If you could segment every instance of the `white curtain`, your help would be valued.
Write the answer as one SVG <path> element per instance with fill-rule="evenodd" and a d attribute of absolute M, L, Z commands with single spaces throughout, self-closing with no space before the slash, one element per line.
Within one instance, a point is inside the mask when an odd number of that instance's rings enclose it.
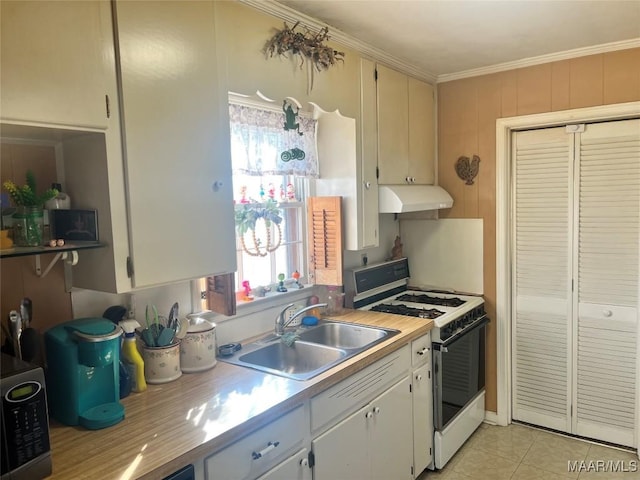
<path fill-rule="evenodd" d="M 268 175 L 292 175 L 313 178 L 318 178 L 318 165 L 316 143 L 317 120 L 297 115 L 295 122 L 299 124 L 299 129 L 285 130 L 285 113 L 234 104 L 229 104 L 230 120 L 232 164 L 234 173 L 259 176 Z"/>

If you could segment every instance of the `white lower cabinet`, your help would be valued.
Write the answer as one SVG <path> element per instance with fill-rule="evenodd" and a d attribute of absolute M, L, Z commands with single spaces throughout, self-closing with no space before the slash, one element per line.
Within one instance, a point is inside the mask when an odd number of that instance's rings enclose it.
<path fill-rule="evenodd" d="M 208 480 L 359 480 L 409 480 L 418 476 L 431 462 L 433 435 L 431 373 L 431 334 L 426 334 L 320 393 L 298 407 L 204 460 L 204 472 L 196 477 Z"/>
<path fill-rule="evenodd" d="M 432 358 L 431 335 L 428 333 L 413 341 L 411 345 L 412 357 L 412 389 L 413 401 L 412 405 L 413 425 L 413 453 L 414 477 L 416 477 L 432 463 L 434 430 L 433 429 L 433 400 Z"/>
<path fill-rule="evenodd" d="M 217 453 L 205 459 L 205 479 L 210 480 L 247 480 L 256 478 L 286 459 L 282 467 L 290 461 L 287 457 L 294 449 L 302 447 L 303 440 L 308 433 L 309 420 L 304 408 L 300 406 Z M 266 478 L 278 478 L 277 476 L 267 477 Z"/>
<path fill-rule="evenodd" d="M 312 472 L 308 458 L 309 450 L 304 448 L 284 461 L 261 477 L 257 480 L 312 480 Z"/>
<path fill-rule="evenodd" d="M 410 381 L 407 377 L 399 382 L 356 412 L 312 441 L 315 462 L 314 467 L 314 480 L 354 479 L 411 479 L 412 453 L 412 437 L 410 433 L 412 429 Z"/>
<path fill-rule="evenodd" d="M 431 464 L 433 451 L 433 439 L 434 435 L 433 426 L 432 380 L 431 373 L 431 364 L 416 369 L 413 373 L 412 380 L 413 406 L 413 418 L 414 476 L 417 476 Z"/>

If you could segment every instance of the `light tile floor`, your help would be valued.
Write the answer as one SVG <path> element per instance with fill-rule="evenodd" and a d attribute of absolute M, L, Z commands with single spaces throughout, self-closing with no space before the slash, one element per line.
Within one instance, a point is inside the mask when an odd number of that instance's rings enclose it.
<path fill-rule="evenodd" d="M 619 450 L 525 426 L 514 424 L 504 427 L 482 424 L 443 469 L 435 472 L 427 470 L 417 480 L 467 480 L 471 479 L 486 480 L 587 480 L 591 479 L 608 480 L 640 480 L 640 461 L 635 452 Z M 569 461 L 576 461 L 578 466 L 582 465 L 582 471 L 570 471 Z M 623 468 L 630 471 L 612 471 L 612 466 L 618 469 Z M 599 461 L 612 462 L 603 464 L 595 463 Z"/>

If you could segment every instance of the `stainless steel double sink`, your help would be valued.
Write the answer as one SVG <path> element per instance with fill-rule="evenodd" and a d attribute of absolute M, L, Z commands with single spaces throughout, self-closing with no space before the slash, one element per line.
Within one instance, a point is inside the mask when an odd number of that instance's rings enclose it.
<path fill-rule="evenodd" d="M 232 356 L 220 357 L 222 361 L 297 380 L 307 380 L 397 334 L 398 330 L 325 320 L 320 320 L 317 326 L 300 327 L 295 332 L 298 337 L 293 343 L 288 344 L 282 338 L 272 334 L 246 345 Z"/>

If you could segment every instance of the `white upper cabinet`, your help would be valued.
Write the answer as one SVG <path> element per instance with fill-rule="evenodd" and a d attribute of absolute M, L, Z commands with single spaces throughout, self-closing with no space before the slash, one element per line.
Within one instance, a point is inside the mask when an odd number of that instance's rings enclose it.
<path fill-rule="evenodd" d="M 435 179 L 435 138 L 434 93 L 432 86 L 401 73 L 377 64 L 378 150 L 379 185 L 426 184 L 433 184 Z"/>
<path fill-rule="evenodd" d="M 218 79 L 217 68 L 214 2 L 124 2 L 116 2 L 117 34 L 120 56 L 124 153 L 133 287 L 144 287 L 236 270 L 227 91 Z"/>
<path fill-rule="evenodd" d="M 412 179 L 410 183 L 423 184 L 434 184 L 435 180 L 435 124 L 434 91 L 433 86 L 408 76 L 408 88 L 409 142 L 408 149 L 409 153 L 408 170 L 408 176 Z"/>
<path fill-rule="evenodd" d="M 1 14 L 1 88 L 0 92 L 1 106 L 0 113 L 3 121 L 52 124 L 87 128 L 108 128 L 107 103 L 108 85 L 114 69 L 110 6 L 106 1 L 68 2 L 34 1 L 4 1 L 0 3 Z M 111 97 L 111 109 L 116 108 L 115 99 Z"/>
<path fill-rule="evenodd" d="M 360 78 L 362 104 L 359 119 L 360 129 L 356 119 L 343 116 L 337 112 L 326 112 L 316 108 L 316 117 L 318 121 L 318 151 L 320 167 L 320 177 L 316 182 L 316 194 L 322 196 L 342 196 L 344 247 L 347 251 L 379 246 L 378 188 L 376 173 L 376 140 L 374 63 L 361 58 L 361 73 Z"/>

